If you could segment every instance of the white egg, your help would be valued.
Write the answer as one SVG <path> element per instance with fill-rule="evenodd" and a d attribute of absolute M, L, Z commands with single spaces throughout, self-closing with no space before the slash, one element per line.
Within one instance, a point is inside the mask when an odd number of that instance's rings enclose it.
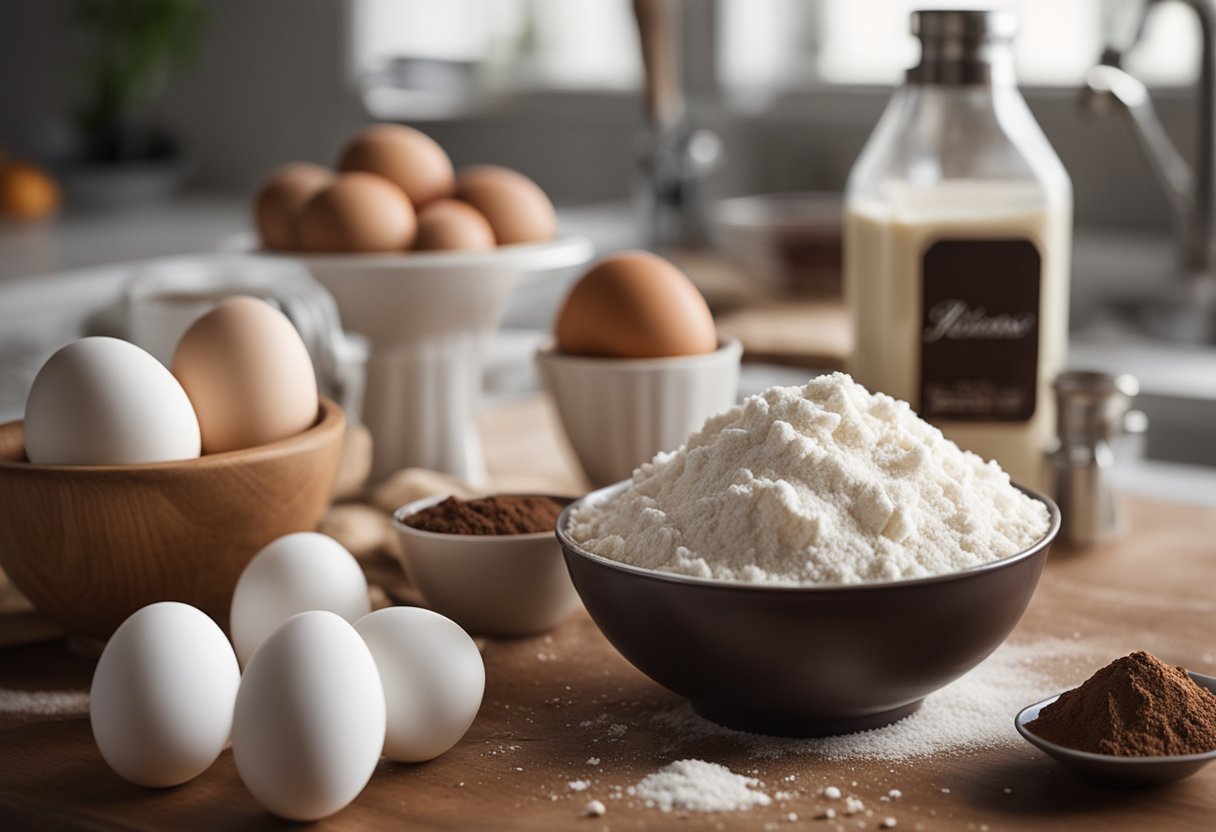
<path fill-rule="evenodd" d="M 263 548 L 244 569 L 235 588 L 230 611 L 230 628 L 237 655 L 243 667 L 247 664 L 257 649 L 277 628 L 294 615 L 311 610 L 331 611 L 352 623 L 369 612 L 370 603 L 366 578 L 356 559 L 337 541 L 320 533 L 300 532 L 280 537 Z"/>
<path fill-rule="evenodd" d="M 41 465 L 115 465 L 150 463 L 194 458 L 200 455 L 200 432 L 196 414 L 181 385 L 155 357 L 129 342 L 107 337 L 89 337 L 71 343 L 53 354 L 39 370 L 26 401 L 23 442 L 30 462 Z"/>
<path fill-rule="evenodd" d="M 407 607 L 391 607 L 374 612 L 359 620 L 355 627 L 370 649 L 379 670 L 387 704 L 387 730 L 384 751 L 385 757 L 402 762 L 421 762 L 435 758 L 449 750 L 465 735 L 479 710 L 485 687 L 484 663 L 476 644 L 462 628 L 450 619 L 429 610 Z"/>
<path fill-rule="evenodd" d="M 219 626 L 200 610 L 183 603 L 168 601 L 149 605 L 130 615 L 109 639 L 96 667 L 90 694 L 90 720 L 95 740 L 107 764 L 124 779 L 149 788 L 179 785 L 201 774 L 215 761 L 229 740 L 241 674 L 233 650 Z"/>
<path fill-rule="evenodd" d="M 386 727 L 385 698 L 376 666 L 369 650 L 352 626 L 338 616 L 325 610 L 297 614 L 276 630 L 254 656 L 245 671 L 237 698 L 232 739 L 234 759 L 240 777 L 257 801 L 274 814 L 291 820 L 310 821 L 330 816 L 350 803 L 366 786 L 380 758 Z"/>

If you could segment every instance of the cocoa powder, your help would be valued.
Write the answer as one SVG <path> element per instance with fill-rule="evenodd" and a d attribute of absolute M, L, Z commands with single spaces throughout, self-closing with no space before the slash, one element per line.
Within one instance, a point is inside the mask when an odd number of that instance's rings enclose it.
<path fill-rule="evenodd" d="M 1064 693 L 1053 703 L 1045 707 L 1026 728 L 1047 740 L 1072 749 L 1094 753 L 1121 756 L 1167 756 L 1202 753 L 1216 750 L 1216 696 L 1190 678 L 1184 668 L 1166 665 L 1146 652 L 1137 652 L 1117 660 L 1100 670 L 1078 688 Z"/>
<path fill-rule="evenodd" d="M 461 535 L 514 535 L 553 531 L 563 506 L 561 502 L 547 496 L 500 495 L 467 500 L 451 497 L 405 518 L 404 523 L 414 528 L 435 533 Z"/>

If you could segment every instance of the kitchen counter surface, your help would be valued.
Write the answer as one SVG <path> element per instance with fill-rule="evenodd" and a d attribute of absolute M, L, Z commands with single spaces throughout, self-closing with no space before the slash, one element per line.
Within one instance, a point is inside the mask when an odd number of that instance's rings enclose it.
<path fill-rule="evenodd" d="M 0 284 L 20 278 L 137 259 L 214 250 L 219 242 L 247 229 L 250 221 L 246 202 L 228 195 L 190 195 L 162 205 L 102 213 L 80 214 L 67 213 L 50 223 L 0 224 Z"/>
<path fill-rule="evenodd" d="M 382 763 L 366 792 L 350 807 L 312 829 L 698 829 L 875 829 L 889 816 L 904 830 L 1062 830 L 1079 828 L 1209 830 L 1216 815 L 1216 765 L 1181 783 L 1157 789 L 1115 789 L 1088 784 L 1021 741 L 1013 731 L 1013 709 L 1002 705 L 994 716 L 1007 727 L 988 747 L 902 760 L 828 759 L 813 745 L 718 730 L 627 665 L 580 612 L 547 637 L 483 642 L 488 682 L 483 708 L 467 737 L 450 753 L 422 766 Z M 1009 642 L 1028 656 L 1042 655 L 1025 673 L 1051 673 L 1060 688 L 1080 682 L 1101 664 L 1139 648 L 1208 674 L 1216 671 L 1216 549 L 1216 510 L 1139 500 L 1128 504 L 1132 534 L 1122 541 L 1085 552 L 1054 550 L 1034 601 Z M 9 829 L 188 830 L 292 828 L 264 814 L 240 784 L 228 751 L 200 778 L 176 789 L 152 791 L 129 786 L 108 770 L 95 749 L 84 712 L 47 716 L 13 713 L 14 691 L 86 691 L 94 662 L 53 641 L 0 651 L 0 730 L 0 827 Z M 537 398 L 488 411 L 483 428 L 492 476 L 510 475 L 560 491 L 580 487 L 548 406 Z M 681 758 L 703 758 L 760 779 L 774 804 L 744 812 L 701 816 L 650 809 L 624 791 L 652 771 Z M 818 796 L 830 784 L 862 799 L 868 811 L 831 821 L 813 819 L 822 808 L 844 806 Z M 579 817 L 588 799 L 604 801 L 608 814 L 592 820 Z M 894 788 L 903 796 L 884 800 Z"/>

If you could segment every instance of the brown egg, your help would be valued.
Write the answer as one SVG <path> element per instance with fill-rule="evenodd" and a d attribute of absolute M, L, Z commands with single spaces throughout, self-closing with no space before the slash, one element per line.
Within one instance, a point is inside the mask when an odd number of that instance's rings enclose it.
<path fill-rule="evenodd" d="M 534 182 L 520 173 L 501 167 L 485 165 L 464 169 L 456 180 L 456 197 L 469 203 L 488 219 L 499 245 L 550 240 L 556 236 L 556 215 L 552 204 L 542 189 Z"/>
<path fill-rule="evenodd" d="M 559 351 L 573 355 L 620 358 L 652 358 L 701 354 L 714 351 L 717 347 L 715 327 L 709 308 L 699 291 L 678 268 L 666 260 L 648 252 L 635 251 L 614 255 L 593 266 L 572 288 L 557 315 L 555 331 Z"/>
<path fill-rule="evenodd" d="M 416 233 L 417 219 L 412 205 L 401 189 L 382 177 L 370 173 L 354 172 L 339 175 L 332 184 L 315 194 L 303 208 L 298 224 L 299 237 L 304 250 L 316 252 L 370 252 L 399 251 L 410 247 Z"/>
<path fill-rule="evenodd" d="M 279 167 L 260 185 L 254 200 L 254 219 L 263 246 L 268 249 L 285 250 L 297 250 L 301 248 L 297 227 L 298 219 L 305 204 L 319 191 L 331 183 L 335 178 L 333 172 L 321 166 L 309 163 L 293 163 Z"/>
<path fill-rule="evenodd" d="M 418 216 L 418 229 L 414 244 L 416 250 L 436 251 L 441 250 L 486 250 L 495 248 L 496 242 L 493 230 L 485 216 L 467 203 L 453 199 L 443 199 L 431 203 L 420 210 Z"/>
<path fill-rule="evenodd" d="M 171 367 L 194 407 L 198 419 L 203 453 L 215 453 L 247 448 L 279 440 L 309 429 L 318 415 L 318 392 L 312 361 L 302 339 L 285 315 L 261 299 L 238 295 L 224 300 L 192 324 L 177 344 Z"/>
<path fill-rule="evenodd" d="M 450 159 L 440 145 L 420 131 L 398 124 L 378 124 L 367 128 L 352 139 L 344 148 L 340 156 L 338 168 L 343 171 L 362 171 L 378 174 L 400 187 L 417 208 L 431 201 L 451 195 L 454 187 L 454 173 Z"/>

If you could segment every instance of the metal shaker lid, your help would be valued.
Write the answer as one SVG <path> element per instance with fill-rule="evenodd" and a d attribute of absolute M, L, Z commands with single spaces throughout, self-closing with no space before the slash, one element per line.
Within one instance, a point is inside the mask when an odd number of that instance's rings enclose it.
<path fill-rule="evenodd" d="M 1074 370 L 1061 373 L 1054 382 L 1057 401 L 1057 417 L 1058 435 L 1062 441 L 1089 441 L 1112 438 L 1122 430 L 1123 421 L 1133 399 L 1139 392 L 1139 383 L 1131 374 L 1112 374 L 1096 371 Z"/>

